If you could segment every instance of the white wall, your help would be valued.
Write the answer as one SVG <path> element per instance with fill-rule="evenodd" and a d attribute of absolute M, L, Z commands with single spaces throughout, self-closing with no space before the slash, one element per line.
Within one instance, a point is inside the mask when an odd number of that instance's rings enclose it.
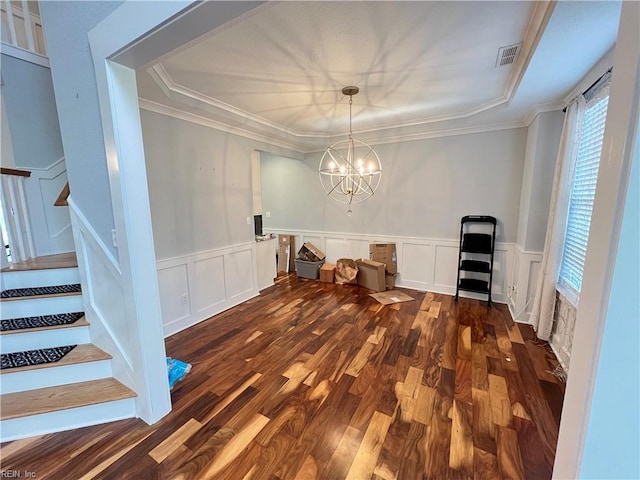
<path fill-rule="evenodd" d="M 41 13 L 46 32 L 48 51 L 60 125 L 62 139 L 73 197 L 78 209 L 82 211 L 109 252 L 117 257 L 116 249 L 111 241 L 111 231 L 114 227 L 114 222 L 109 182 L 94 68 L 87 38 L 87 32 L 119 6 L 120 1 L 60 2 L 40 2 Z"/>
<path fill-rule="evenodd" d="M 2 93 L 0 97 L 1 122 L 0 125 L 0 157 L 1 165 L 6 168 L 15 168 L 15 162 L 13 156 L 13 151 L 8 120 L 6 112 L 4 96 L 4 88 L 2 88 Z"/>
<path fill-rule="evenodd" d="M 523 174 L 517 240 L 518 245 L 525 251 L 536 252 L 543 252 L 554 173 L 564 116 L 562 110 L 538 114 L 528 129 L 526 153 Z"/>
<path fill-rule="evenodd" d="M 47 168 L 64 156 L 63 152 L 55 100 L 50 71 L 48 68 L 3 54 L 1 58 L 3 86 L 3 94 L 11 139 L 15 164 L 19 168 L 29 169 L 34 168 Z"/>
<path fill-rule="evenodd" d="M 528 128 L 527 143 L 524 165 L 520 203 L 517 243 L 524 251 L 537 252 L 543 252 L 553 180 L 564 116 L 562 110 L 538 114 Z"/>
<path fill-rule="evenodd" d="M 147 176 L 163 318 L 164 333 L 168 336 L 250 298 L 258 293 L 253 220 L 253 196 L 251 172 L 251 157 L 255 150 L 281 150 L 261 143 L 178 118 L 142 109 L 141 113 L 147 170 Z M 288 150 L 288 155 L 300 155 Z"/>
<path fill-rule="evenodd" d="M 528 127 L 519 209 L 516 244 L 514 249 L 515 257 L 513 277 L 514 290 L 509 293 L 509 308 L 515 320 L 528 322 L 531 311 L 545 240 L 553 180 L 564 116 L 560 110 L 538 114 Z"/>
<path fill-rule="evenodd" d="M 518 211 L 526 137 L 526 128 L 503 130 L 375 146 L 376 151 L 381 158 L 383 171 L 380 187 L 373 197 L 361 204 L 350 207 L 353 213 L 350 217 L 345 214 L 349 208 L 328 198 L 319 184 L 317 169 L 321 153 L 307 155 L 303 162 L 275 156 L 263 156 L 262 169 L 263 211 L 272 213 L 270 218 L 264 218 L 265 228 L 304 230 L 445 239 L 456 240 L 459 236 L 460 217 L 470 214 L 494 215 L 498 220 L 497 242 L 514 242 L 516 238 Z"/>

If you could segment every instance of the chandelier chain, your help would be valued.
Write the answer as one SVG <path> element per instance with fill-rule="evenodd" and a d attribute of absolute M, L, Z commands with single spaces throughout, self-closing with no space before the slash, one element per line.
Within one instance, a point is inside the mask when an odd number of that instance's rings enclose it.
<path fill-rule="evenodd" d="M 350 119 L 349 126 L 349 138 L 352 138 L 352 101 L 353 95 L 350 95 L 349 106 L 350 110 L 349 121 Z"/>

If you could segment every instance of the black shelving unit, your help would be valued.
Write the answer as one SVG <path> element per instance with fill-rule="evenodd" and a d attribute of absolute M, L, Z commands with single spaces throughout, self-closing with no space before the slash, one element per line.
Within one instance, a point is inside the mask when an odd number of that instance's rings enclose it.
<path fill-rule="evenodd" d="M 462 217 L 460 231 L 460 243 L 456 293 L 455 298 L 457 302 L 460 290 L 484 294 L 488 295 L 487 305 L 491 307 L 491 291 L 495 241 L 495 234 L 497 221 L 495 217 L 489 216 L 470 215 Z M 491 233 L 474 232 L 474 228 L 484 224 L 490 224 Z M 461 275 L 461 272 L 473 272 L 478 275 L 472 277 L 465 274 Z"/>

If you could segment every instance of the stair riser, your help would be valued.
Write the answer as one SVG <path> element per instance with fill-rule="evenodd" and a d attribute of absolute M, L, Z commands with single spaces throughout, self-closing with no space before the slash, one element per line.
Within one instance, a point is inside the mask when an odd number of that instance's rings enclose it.
<path fill-rule="evenodd" d="M 65 365 L 57 367 L 51 367 L 14 373 L 3 373 L 0 377 L 0 394 L 4 394 L 44 388 L 59 385 L 95 380 L 105 378 L 112 376 L 111 360 L 98 361 L 71 365 Z"/>
<path fill-rule="evenodd" d="M 0 442 L 11 441 L 34 436 L 63 431 L 135 417 L 135 399 L 131 398 L 116 401 L 64 410 L 8 420 L 0 421 Z"/>
<path fill-rule="evenodd" d="M 20 300 L 3 301 L 0 305 L 0 315 L 1 319 L 6 319 L 63 313 L 83 311 L 83 303 L 81 295 L 67 295 L 63 296 L 44 298 L 33 297 Z"/>
<path fill-rule="evenodd" d="M 63 268 L 59 269 L 34 270 L 24 271 L 2 272 L 2 290 L 21 288 L 52 286 L 74 284 L 80 283 L 78 268 Z"/>
<path fill-rule="evenodd" d="M 59 346 L 90 343 L 89 332 L 88 326 L 72 327 L 59 329 L 30 332 L 24 329 L 23 333 L 16 333 L 0 336 L 0 353 L 8 353 L 45 348 L 59 347 Z"/>

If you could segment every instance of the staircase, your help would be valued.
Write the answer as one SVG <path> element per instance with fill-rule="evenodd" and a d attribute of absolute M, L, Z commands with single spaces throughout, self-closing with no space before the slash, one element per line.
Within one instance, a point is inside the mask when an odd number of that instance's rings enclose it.
<path fill-rule="evenodd" d="M 112 377 L 111 356 L 90 342 L 89 323 L 83 314 L 83 302 L 75 254 L 61 254 L 18 263 L 2 271 L 2 297 L 0 301 L 0 317 L 4 326 L 0 334 L 0 350 L 3 355 L 3 366 L 24 364 L 43 357 L 50 359 L 55 352 L 46 349 L 68 350 L 59 347 L 76 346 L 54 363 L 34 364 L 0 369 L 0 438 L 2 442 L 116 420 L 135 416 L 135 393 Z M 15 352 L 31 352 L 23 355 L 4 356 Z"/>

